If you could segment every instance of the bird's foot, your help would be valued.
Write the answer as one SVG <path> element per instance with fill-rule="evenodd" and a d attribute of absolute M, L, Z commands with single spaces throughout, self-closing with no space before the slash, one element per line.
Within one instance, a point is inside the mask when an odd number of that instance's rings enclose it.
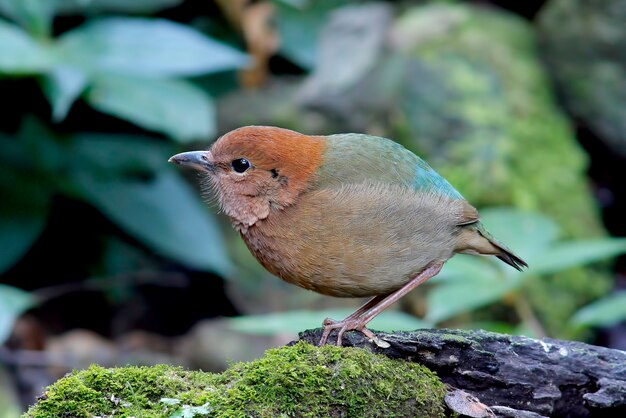
<path fill-rule="evenodd" d="M 359 331 L 381 348 L 385 348 L 389 347 L 389 343 L 380 339 L 371 331 L 365 327 L 366 322 L 359 318 L 351 318 L 349 317 L 341 321 L 337 321 L 330 318 L 326 318 L 323 323 L 323 333 L 319 343 L 319 347 L 325 345 L 331 332 L 336 329 L 338 329 L 336 345 L 341 347 L 343 334 L 347 331 L 354 330 Z"/>

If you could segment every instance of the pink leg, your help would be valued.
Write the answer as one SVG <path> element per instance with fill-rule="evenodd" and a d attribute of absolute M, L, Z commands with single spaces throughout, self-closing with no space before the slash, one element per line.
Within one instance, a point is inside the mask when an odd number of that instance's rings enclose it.
<path fill-rule="evenodd" d="M 364 326 L 380 313 L 402 297 L 418 286 L 439 273 L 443 265 L 443 261 L 431 265 L 426 268 L 417 276 L 401 288 L 390 294 L 377 296 L 373 298 L 351 315 L 342 321 L 324 320 L 324 331 L 319 345 L 325 344 L 330 333 L 334 329 L 339 329 L 336 345 L 341 346 L 341 338 L 345 332 L 351 330 L 356 330 L 360 331 L 370 339 L 375 339 L 374 334 Z"/>
<path fill-rule="evenodd" d="M 324 330 L 321 338 L 319 344 L 319 346 L 325 345 L 330 333 L 333 329 L 341 328 L 344 322 L 353 320 L 359 317 L 366 312 L 371 308 L 382 301 L 387 295 L 377 295 L 370 299 L 364 304 L 360 307 L 354 312 L 342 321 L 337 321 L 330 318 L 326 318 L 323 322 Z"/>

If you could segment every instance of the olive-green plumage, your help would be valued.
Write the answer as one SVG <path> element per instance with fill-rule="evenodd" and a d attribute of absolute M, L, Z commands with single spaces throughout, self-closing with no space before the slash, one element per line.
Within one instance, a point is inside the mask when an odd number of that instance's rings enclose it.
<path fill-rule="evenodd" d="M 353 182 L 377 180 L 387 182 L 391 184 L 404 184 L 420 193 L 429 192 L 454 200 L 458 199 L 465 200 L 462 196 L 454 187 L 423 160 L 396 142 L 384 138 L 360 134 L 340 134 L 327 137 L 328 148 L 324 155 L 324 163 L 319 170 L 320 176 L 326 184 L 349 181 Z M 518 270 L 527 265 L 516 256 L 506 247 L 489 234 L 480 222 L 474 222 L 467 225 L 468 229 L 473 229 L 505 252 L 497 256 L 505 262 Z M 354 160 L 357 164 L 343 164 L 347 168 L 341 169 L 342 161 Z"/>
<path fill-rule="evenodd" d="M 318 168 L 318 187 L 325 187 L 350 183 L 378 183 L 405 186 L 418 192 L 432 192 L 451 199 L 462 199 L 462 195 L 424 161 L 401 145 L 385 138 L 360 134 L 339 134 L 326 137 L 327 146 L 323 155 L 322 165 Z"/>

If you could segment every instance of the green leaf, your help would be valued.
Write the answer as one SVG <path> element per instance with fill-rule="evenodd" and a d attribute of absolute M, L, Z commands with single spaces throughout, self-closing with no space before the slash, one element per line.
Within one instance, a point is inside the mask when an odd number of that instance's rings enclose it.
<path fill-rule="evenodd" d="M 55 69 L 44 77 L 43 89 L 51 104 L 52 108 L 52 118 L 55 122 L 59 122 L 65 119 L 72 105 L 82 93 L 87 85 L 88 80 L 86 75 L 82 71 L 69 67 L 61 67 Z"/>
<path fill-rule="evenodd" d="M 4 272 L 20 260 L 32 246 L 42 232 L 45 225 L 47 211 L 42 210 L 38 215 L 26 217 L 8 217 L 5 215 L 0 216 L 0 248 L 3 248 L 0 252 L 0 273 Z"/>
<path fill-rule="evenodd" d="M 553 273 L 574 267 L 583 266 L 595 262 L 611 258 L 626 253 L 626 239 L 602 238 L 591 240 L 572 241 L 559 243 L 550 248 L 533 260 L 529 273 L 536 274 L 546 274 Z"/>
<path fill-rule="evenodd" d="M 213 135 L 215 131 L 214 121 L 215 113 L 211 98 L 201 90 L 193 85 L 184 81 L 153 79 L 139 79 L 135 77 L 115 76 L 110 75 L 106 76 L 100 75 L 95 78 L 86 99 L 95 109 L 132 122 L 146 129 L 162 132 L 175 139 L 182 142 L 202 139 Z"/>
<path fill-rule="evenodd" d="M 109 18 L 91 21 L 59 37 L 59 47 L 66 65 L 73 66 L 92 74 L 121 74 L 154 77 L 192 76 L 241 68 L 249 63 L 246 55 L 226 45 L 216 41 L 187 26 L 163 19 L 119 18 Z"/>
<path fill-rule="evenodd" d="M 14 370 L 10 370 L 15 366 L 0 363 L 0 405 L 3 405 L 0 409 L 0 418 L 16 418 L 20 417 L 23 411 L 23 407 L 20 394 L 18 391 L 19 389 L 14 381 Z"/>
<path fill-rule="evenodd" d="M 346 4 L 346 0 L 319 0 L 307 2 L 303 1 L 286 1 L 277 2 L 278 16 L 277 26 L 281 39 L 280 52 L 303 68 L 310 70 L 315 66 L 317 58 L 318 39 L 323 26 L 327 21 L 329 12 Z"/>
<path fill-rule="evenodd" d="M 22 123 L 17 133 L 16 137 L 23 149 L 23 159 L 19 164 L 20 169 L 29 168 L 47 177 L 43 183 L 46 184 L 51 184 L 63 178 L 63 171 L 64 165 L 67 159 L 66 148 L 66 141 L 50 131 L 48 127 L 40 120 L 31 114 L 25 114 L 22 120 Z"/>
<path fill-rule="evenodd" d="M 0 74 L 4 73 L 20 75 L 35 74 L 45 71 L 51 66 L 53 61 L 48 50 L 41 45 L 27 33 L 18 27 L 5 21 L 0 18 Z"/>
<path fill-rule="evenodd" d="M 27 29 L 33 34 L 37 36 L 48 36 L 50 33 L 51 24 L 54 13 L 55 4 L 60 0 L 0 0 L 0 12 L 11 18 Z"/>
<path fill-rule="evenodd" d="M 296 334 L 306 329 L 316 328 L 321 326 L 324 319 L 330 317 L 337 320 L 341 320 L 351 314 L 354 310 L 342 309 L 337 310 L 317 311 L 300 310 L 257 315 L 242 316 L 229 319 L 228 323 L 231 328 L 241 332 L 258 335 L 273 335 L 283 333 Z M 399 311 L 388 310 L 383 312 L 367 325 L 372 329 L 382 331 L 413 330 L 430 326 L 413 316 Z"/>
<path fill-rule="evenodd" d="M 105 11 L 109 12 L 130 13 L 152 14 L 160 10 L 180 5 L 184 0 L 90 0 L 61 0 L 56 9 L 61 13 L 68 14 L 70 13 L 74 14 L 78 13 L 91 14 Z"/>
<path fill-rule="evenodd" d="M 197 269 L 212 271 L 222 275 L 228 275 L 231 267 L 224 249 L 223 239 L 216 224 L 186 183 L 173 172 L 161 173 L 151 181 L 145 182 L 114 181 L 102 184 L 91 184 L 88 191 L 84 191 L 89 200 L 107 216 L 127 232 L 158 252 Z"/>
<path fill-rule="evenodd" d="M 449 319 L 457 315 L 492 303 L 499 300 L 505 295 L 516 288 L 520 284 L 519 280 L 506 279 L 472 278 L 465 281 L 459 281 L 442 283 L 427 293 L 428 312 L 425 319 L 433 323 L 439 323 Z"/>
<path fill-rule="evenodd" d="M 76 196 L 91 203 L 122 229 L 158 253 L 200 270 L 212 271 L 225 276 L 231 272 L 232 267 L 225 252 L 223 238 L 215 221 L 198 197 L 197 193 L 167 165 L 167 154 L 152 141 L 130 140 L 123 141 L 121 137 L 84 135 L 77 138 L 77 146 L 73 153 L 77 167 L 71 178 L 76 191 Z"/>
<path fill-rule="evenodd" d="M 16 319 L 24 312 L 36 304 L 36 298 L 30 293 L 14 287 L 2 284 L 0 284 L 0 346 L 4 343 L 11 334 Z"/>
<path fill-rule="evenodd" d="M 296 8 L 304 9 L 305 7 L 311 3 L 311 0 L 274 0 L 275 3 L 279 4 L 283 4 Z"/>
<path fill-rule="evenodd" d="M 130 271 L 142 270 L 150 263 L 144 250 L 126 241 L 115 236 L 109 236 L 103 239 L 102 263 L 101 274 L 105 277 L 109 277 L 122 275 Z M 115 286 L 107 289 L 107 295 L 109 300 L 117 302 L 124 298 L 130 298 L 130 293 L 134 294 L 129 288 L 125 283 L 120 286 Z"/>
<path fill-rule="evenodd" d="M 585 306 L 575 313 L 571 320 L 574 325 L 607 327 L 621 322 L 626 320 L 626 291 L 619 291 L 596 301 L 590 304 Z"/>
<path fill-rule="evenodd" d="M 106 181 L 117 180 L 125 177 L 148 178 L 161 171 L 171 169 L 167 159 L 175 150 L 167 143 L 139 136 L 116 134 L 118 135 L 98 134 L 80 134 L 75 136 L 71 148 L 67 152 L 72 158 L 78 168 L 83 170 L 99 181 Z"/>
<path fill-rule="evenodd" d="M 475 278 L 482 279 L 487 279 L 494 280 L 502 278 L 502 271 L 496 266 L 495 261 L 489 258 L 485 258 L 464 254 L 458 254 L 448 261 L 440 273 L 428 281 L 429 284 L 433 284 L 438 283 L 454 281 L 470 281 Z"/>
<path fill-rule="evenodd" d="M 0 135 L 0 162 L 3 171 L 0 177 L 0 194 L 2 201 L 0 208 L 0 273 L 4 272 L 20 260 L 32 246 L 44 229 L 50 206 L 50 188 L 46 183 L 47 175 L 39 171 L 41 167 L 29 165 L 35 161 L 34 154 L 15 138 L 7 138 Z"/>

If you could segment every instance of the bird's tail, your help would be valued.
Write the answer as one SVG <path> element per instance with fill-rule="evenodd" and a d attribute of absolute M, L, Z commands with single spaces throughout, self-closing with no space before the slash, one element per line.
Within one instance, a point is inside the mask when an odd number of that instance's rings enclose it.
<path fill-rule="evenodd" d="M 458 252 L 486 255 L 493 255 L 514 268 L 519 271 L 528 266 L 526 262 L 514 253 L 507 247 L 492 236 L 479 221 L 472 224 L 464 226 L 464 231 L 460 239 L 461 244 Z"/>

